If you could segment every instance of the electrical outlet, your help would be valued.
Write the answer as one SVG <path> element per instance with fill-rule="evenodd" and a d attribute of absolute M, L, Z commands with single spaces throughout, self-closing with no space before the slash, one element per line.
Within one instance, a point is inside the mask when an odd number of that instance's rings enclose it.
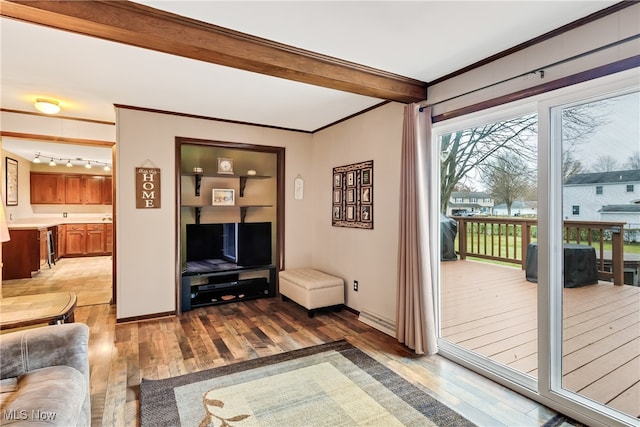
<path fill-rule="evenodd" d="M 67 212 L 63 212 L 63 218 L 67 218 Z"/>
<path fill-rule="evenodd" d="M 353 285 L 353 290 L 357 292 L 358 290 L 358 281 L 356 280 L 354 280 Z"/>

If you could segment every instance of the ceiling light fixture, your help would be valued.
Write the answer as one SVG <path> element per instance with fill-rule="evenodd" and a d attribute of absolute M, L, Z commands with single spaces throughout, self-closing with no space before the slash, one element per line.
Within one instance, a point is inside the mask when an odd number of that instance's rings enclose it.
<path fill-rule="evenodd" d="M 74 166 L 83 166 L 88 169 L 90 169 L 95 165 L 104 169 L 104 171 L 111 171 L 111 164 L 100 160 L 95 160 L 77 157 L 78 158 L 63 158 L 48 154 L 43 155 L 42 153 L 38 152 L 34 156 L 32 163 L 42 163 L 44 158 L 45 159 L 49 158 L 51 160 L 48 163 L 49 166 L 55 166 L 64 164 L 68 169 Z"/>
<path fill-rule="evenodd" d="M 37 98 L 34 105 L 37 110 L 45 114 L 54 114 L 58 113 L 61 109 L 58 101 L 50 99 L 41 98 Z"/>

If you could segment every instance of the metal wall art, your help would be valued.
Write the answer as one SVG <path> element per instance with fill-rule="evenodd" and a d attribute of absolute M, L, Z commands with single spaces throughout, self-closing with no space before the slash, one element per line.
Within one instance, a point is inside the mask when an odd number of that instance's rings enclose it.
<path fill-rule="evenodd" d="M 338 227 L 347 227 L 354 228 L 373 229 L 373 160 L 364 162 L 343 166 L 333 168 L 332 201 L 332 225 Z"/>

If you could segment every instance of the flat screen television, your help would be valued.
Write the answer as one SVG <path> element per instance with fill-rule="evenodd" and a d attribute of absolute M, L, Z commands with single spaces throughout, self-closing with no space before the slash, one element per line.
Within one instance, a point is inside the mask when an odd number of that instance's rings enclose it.
<path fill-rule="evenodd" d="M 244 267 L 272 265 L 272 243 L 271 222 L 259 222 L 255 223 L 231 223 L 209 224 L 186 224 L 186 261 L 223 260 Z"/>

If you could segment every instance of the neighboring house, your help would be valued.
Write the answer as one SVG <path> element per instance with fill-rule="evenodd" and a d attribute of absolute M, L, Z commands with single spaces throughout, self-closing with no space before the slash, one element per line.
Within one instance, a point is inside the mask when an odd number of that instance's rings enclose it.
<path fill-rule="evenodd" d="M 511 216 L 537 216 L 537 208 L 538 204 L 537 201 L 513 201 L 511 208 Z M 507 205 L 505 203 L 493 206 L 493 215 L 498 216 L 505 216 L 509 215 Z"/>
<path fill-rule="evenodd" d="M 446 214 L 447 216 L 458 215 L 491 214 L 494 204 L 494 200 L 488 193 L 482 192 L 458 192 L 454 191 L 451 195 Z"/>
<path fill-rule="evenodd" d="M 611 220 L 638 224 L 638 214 L 634 212 L 634 205 L 640 203 L 640 169 L 631 170 L 578 174 L 566 180 L 563 187 L 563 217 L 567 220 L 594 221 L 607 221 Z"/>
<path fill-rule="evenodd" d="M 640 242 L 640 201 L 635 202 L 634 204 L 614 205 L 603 206 L 599 211 L 601 220 L 608 222 L 625 222 L 624 240 L 630 242 Z"/>

